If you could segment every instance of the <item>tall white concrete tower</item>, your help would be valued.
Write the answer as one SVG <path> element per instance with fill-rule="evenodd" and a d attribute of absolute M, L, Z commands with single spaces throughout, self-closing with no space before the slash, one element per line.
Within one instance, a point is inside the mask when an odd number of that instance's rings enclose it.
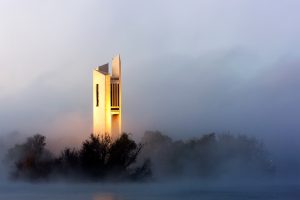
<path fill-rule="evenodd" d="M 112 139 L 118 138 L 122 132 L 122 93 L 121 70 L 121 64 L 120 55 L 118 55 L 112 59 L 112 71 L 110 75 L 109 68 L 109 63 L 100 66 L 93 70 L 93 134 L 100 135 L 104 134 L 108 134 Z"/>

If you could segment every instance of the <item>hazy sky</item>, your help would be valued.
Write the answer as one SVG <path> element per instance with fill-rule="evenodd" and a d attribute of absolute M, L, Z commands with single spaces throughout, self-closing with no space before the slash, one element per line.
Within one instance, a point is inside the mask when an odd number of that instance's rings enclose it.
<path fill-rule="evenodd" d="M 124 111 L 123 120 L 124 130 L 139 136 L 146 130 L 157 129 L 178 138 L 196 136 L 202 133 L 214 131 L 218 132 L 227 131 L 265 136 L 271 138 L 285 138 L 289 142 L 294 142 L 299 139 L 300 99 L 300 24 L 300 0 L 197 0 L 173 1 L 154 0 L 148 1 L 132 0 L 128 1 L 72 0 L 0 0 L 0 134 L 5 134 L 16 129 L 22 133 L 33 133 L 38 132 L 48 135 L 60 135 L 67 134 L 77 138 L 79 134 L 86 136 L 91 132 L 92 96 L 92 68 L 112 60 L 110 59 L 120 52 L 123 66 L 123 97 Z"/>

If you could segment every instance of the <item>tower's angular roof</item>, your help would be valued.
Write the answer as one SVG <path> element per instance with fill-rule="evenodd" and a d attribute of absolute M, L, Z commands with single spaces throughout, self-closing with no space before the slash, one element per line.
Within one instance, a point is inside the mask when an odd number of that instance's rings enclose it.
<path fill-rule="evenodd" d="M 102 73 L 103 74 L 108 75 L 109 73 L 109 63 L 107 63 L 101 66 L 98 66 L 96 70 Z"/>

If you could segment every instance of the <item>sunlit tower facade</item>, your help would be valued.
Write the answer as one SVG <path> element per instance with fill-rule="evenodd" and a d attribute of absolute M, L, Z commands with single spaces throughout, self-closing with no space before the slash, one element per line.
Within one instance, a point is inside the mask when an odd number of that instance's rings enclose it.
<path fill-rule="evenodd" d="M 102 65 L 93 70 L 93 134 L 98 135 L 108 134 L 112 139 L 118 138 L 122 131 L 122 92 L 121 69 L 121 62 L 120 55 L 118 55 L 112 59 L 111 68 L 111 74 L 109 63 Z"/>

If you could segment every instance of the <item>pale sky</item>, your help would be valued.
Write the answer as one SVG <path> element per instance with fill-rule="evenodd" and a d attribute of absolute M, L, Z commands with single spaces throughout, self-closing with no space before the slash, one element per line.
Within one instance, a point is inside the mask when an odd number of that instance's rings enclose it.
<path fill-rule="evenodd" d="M 15 130 L 27 134 L 39 132 L 46 135 L 58 136 L 66 134 L 73 137 L 85 137 L 91 133 L 92 97 L 92 69 L 109 61 L 120 52 L 123 66 L 123 119 L 124 131 L 131 132 L 137 137 L 141 136 L 145 130 L 160 130 L 176 138 L 194 137 L 206 132 L 225 132 L 252 134 L 264 138 L 276 138 L 293 143 L 299 139 L 300 99 L 300 36 L 300 0 L 200 0 L 170 1 L 156 0 L 148 1 L 132 0 L 128 1 L 72 0 L 0 0 L 0 134 L 4 135 Z"/>

